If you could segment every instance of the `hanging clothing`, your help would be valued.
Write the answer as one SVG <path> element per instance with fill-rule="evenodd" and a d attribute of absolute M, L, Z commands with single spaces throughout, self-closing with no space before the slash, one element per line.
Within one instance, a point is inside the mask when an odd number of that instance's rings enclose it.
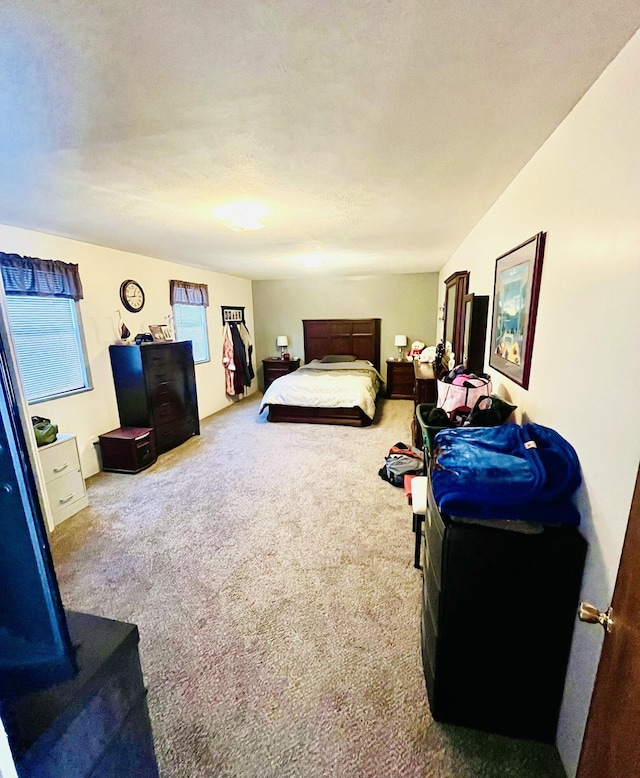
<path fill-rule="evenodd" d="M 225 390 L 226 394 L 232 396 L 236 393 L 234 383 L 236 368 L 234 357 L 234 353 L 233 342 L 230 328 L 228 323 L 225 323 L 223 333 L 223 357 L 222 361 L 225 368 Z"/>
<path fill-rule="evenodd" d="M 233 396 L 244 393 L 245 387 L 250 387 L 255 374 L 252 363 L 252 357 L 253 347 L 249 333 L 244 322 L 228 322 L 224 324 L 223 339 L 223 363 L 225 367 L 225 390 L 227 395 Z"/>
<path fill-rule="evenodd" d="M 251 381 L 255 378 L 255 373 L 252 364 L 252 357 L 253 347 L 248 329 L 243 321 L 239 326 L 239 331 L 245 348 L 246 360 L 243 372 L 244 385 L 248 387 L 251 385 Z"/>
<path fill-rule="evenodd" d="M 246 352 L 244 344 L 238 328 L 237 324 L 232 322 L 230 325 L 233 348 L 235 370 L 234 379 L 234 394 L 242 394 L 245 386 L 244 374 L 246 362 Z"/>

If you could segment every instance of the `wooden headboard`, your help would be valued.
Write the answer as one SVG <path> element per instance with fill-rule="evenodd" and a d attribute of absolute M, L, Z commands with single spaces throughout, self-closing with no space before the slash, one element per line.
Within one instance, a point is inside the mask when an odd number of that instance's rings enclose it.
<path fill-rule="evenodd" d="M 381 319 L 325 319 L 323 320 L 303 320 L 304 338 L 304 358 L 306 364 L 314 359 L 321 359 L 328 354 L 350 354 L 362 359 L 371 361 L 379 372 L 380 368 L 380 347 Z"/>

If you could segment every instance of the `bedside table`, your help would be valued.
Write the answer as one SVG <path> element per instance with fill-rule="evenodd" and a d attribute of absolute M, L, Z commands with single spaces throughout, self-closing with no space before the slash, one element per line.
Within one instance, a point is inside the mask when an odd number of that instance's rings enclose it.
<path fill-rule="evenodd" d="M 300 364 L 300 359 L 283 360 L 276 358 L 268 358 L 262 360 L 263 364 L 264 380 L 264 390 L 265 392 L 272 382 L 281 376 L 293 372 L 299 368 Z"/>
<path fill-rule="evenodd" d="M 392 399 L 414 399 L 414 365 L 413 361 L 406 361 L 386 360 L 387 372 L 387 382 L 386 397 Z"/>

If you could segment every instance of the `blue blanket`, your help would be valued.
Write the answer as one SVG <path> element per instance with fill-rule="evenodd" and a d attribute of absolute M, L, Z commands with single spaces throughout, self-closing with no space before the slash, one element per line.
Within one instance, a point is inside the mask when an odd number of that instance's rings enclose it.
<path fill-rule="evenodd" d="M 473 427 L 443 430 L 436 435 L 432 479 L 433 494 L 439 509 L 448 514 L 478 518 L 502 518 L 579 525 L 580 516 L 570 498 L 581 482 L 579 462 L 574 448 L 553 429 L 530 423 L 522 426 L 511 424 L 487 428 Z"/>

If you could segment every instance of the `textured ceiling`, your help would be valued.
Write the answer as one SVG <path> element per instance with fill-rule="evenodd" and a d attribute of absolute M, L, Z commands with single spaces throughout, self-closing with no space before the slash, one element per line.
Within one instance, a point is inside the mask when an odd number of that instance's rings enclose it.
<path fill-rule="evenodd" d="M 1 0 L 0 15 L 0 222 L 256 279 L 293 277 L 311 272 L 360 274 L 434 271 L 442 267 L 459 243 L 640 26 L 640 4 L 635 0 L 531 0 L 527 2 L 448 0 L 181 0 Z M 212 208 L 238 198 L 262 201 L 272 210 L 264 230 L 235 234 L 213 220 Z M 325 267 L 314 272 L 302 266 L 300 257 L 321 254 Z"/>

